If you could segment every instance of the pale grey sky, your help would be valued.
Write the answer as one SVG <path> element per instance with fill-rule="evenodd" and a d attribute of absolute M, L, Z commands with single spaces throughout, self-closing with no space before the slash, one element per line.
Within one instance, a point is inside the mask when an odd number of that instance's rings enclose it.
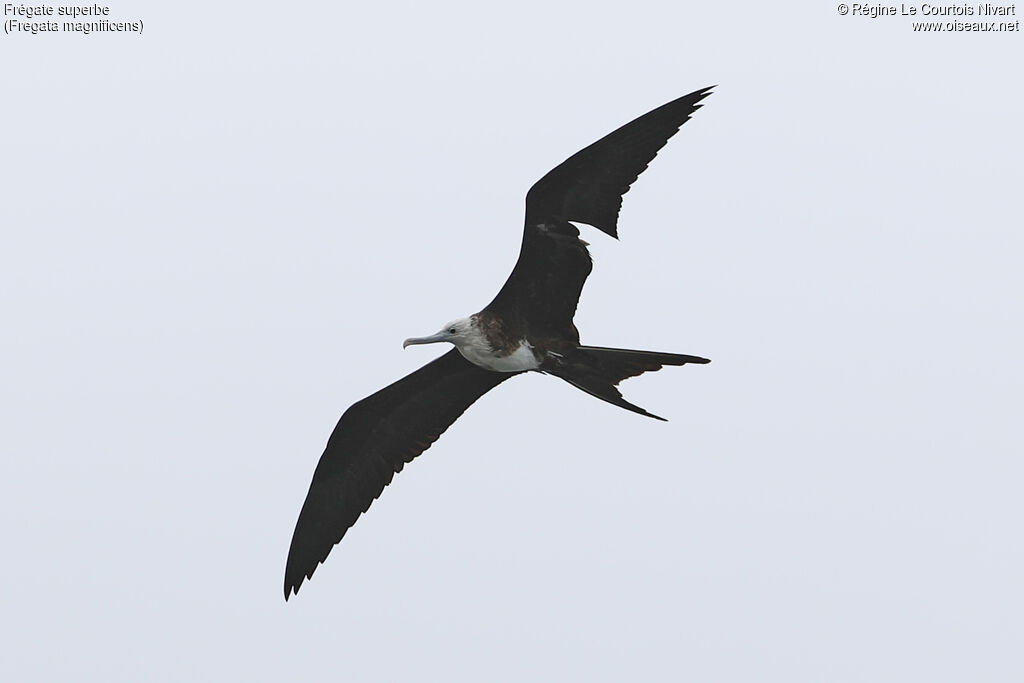
<path fill-rule="evenodd" d="M 349 680 L 354 681 L 1020 681 L 1024 676 L 1022 392 L 1022 56 L 1021 33 L 914 33 L 908 18 L 840 16 L 834 3 L 733 3 L 700 8 L 645 2 L 399 3 L 374 7 L 255 3 L 111 5 L 111 15 L 145 20 L 143 35 L 2 35 L 0 334 L 0 506 L 3 522 L 0 680 L 13 681 Z M 587 228 L 596 263 L 576 317 L 585 343 L 703 354 L 712 365 L 667 370 L 623 384 L 627 398 L 671 421 L 663 424 L 611 407 L 549 377 L 519 377 L 485 397 L 392 484 L 292 602 L 280 595 L 287 545 L 314 467 L 334 423 L 346 406 L 439 355 L 441 348 L 400 346 L 488 303 L 517 258 L 525 190 L 563 158 L 652 107 L 711 83 L 719 86 L 624 198 L 619 243 Z"/>

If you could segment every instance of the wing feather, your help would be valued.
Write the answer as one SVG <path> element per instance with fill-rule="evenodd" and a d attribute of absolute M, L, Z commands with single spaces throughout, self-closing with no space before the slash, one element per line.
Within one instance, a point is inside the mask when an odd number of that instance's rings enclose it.
<path fill-rule="evenodd" d="M 294 531 L 285 571 L 284 593 L 287 600 L 326 558 L 331 550 L 403 467 L 428 448 L 471 405 L 485 393 L 516 373 L 498 373 L 482 369 L 465 360 L 455 348 L 400 380 L 351 406 L 340 419 L 318 464 Z"/>
<path fill-rule="evenodd" d="M 528 226 L 551 221 L 570 221 L 589 224 L 617 238 L 617 220 L 623 196 L 659 151 L 700 106 L 700 101 L 710 94 L 712 86 L 691 93 L 659 107 L 626 124 L 570 157 L 539 180 L 527 194 L 526 222 Z"/>
<path fill-rule="evenodd" d="M 572 320 L 584 284 L 592 269 L 590 255 L 572 222 L 589 224 L 617 238 L 617 220 L 623 196 L 659 151 L 700 106 L 700 102 L 712 91 L 710 87 L 696 91 L 648 112 L 573 155 L 536 182 L 527 194 L 524 233 L 520 256 L 508 280 L 487 309 L 506 318 L 518 311 L 529 311 L 530 319 L 519 323 L 534 332 L 575 336 Z"/>

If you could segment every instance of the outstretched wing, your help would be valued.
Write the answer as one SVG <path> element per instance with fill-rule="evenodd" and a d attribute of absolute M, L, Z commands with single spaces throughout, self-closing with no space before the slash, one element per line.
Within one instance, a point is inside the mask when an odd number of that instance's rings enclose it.
<path fill-rule="evenodd" d="M 427 449 L 465 410 L 485 393 L 516 373 L 501 373 L 485 370 L 465 360 L 455 348 L 400 380 L 351 406 L 342 416 L 330 438 L 316 469 L 293 535 L 285 571 L 284 592 L 286 601 L 327 557 L 331 549 L 407 463 Z"/>
<path fill-rule="evenodd" d="M 591 225 L 617 238 L 617 219 L 623 196 L 657 153 L 701 105 L 700 101 L 710 94 L 711 86 L 676 99 L 641 116 L 573 155 L 538 181 L 527 194 L 526 221 L 527 228 L 551 221 L 572 221 Z"/>
<path fill-rule="evenodd" d="M 623 196 L 657 153 L 700 106 L 699 102 L 712 92 L 709 86 L 661 106 L 625 125 L 570 157 L 539 180 L 527 193 L 525 227 L 520 257 L 510 277 L 488 309 L 507 316 L 512 310 L 529 309 L 531 317 L 526 323 L 533 327 L 563 334 L 572 329 L 571 321 L 584 283 L 593 267 L 585 244 L 570 221 L 591 225 L 617 238 L 617 220 Z M 529 300 L 529 307 L 519 305 Z"/>

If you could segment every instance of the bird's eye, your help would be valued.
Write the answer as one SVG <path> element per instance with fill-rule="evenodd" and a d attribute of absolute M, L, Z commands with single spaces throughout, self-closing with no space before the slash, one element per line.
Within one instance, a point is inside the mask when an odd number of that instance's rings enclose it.
<path fill-rule="evenodd" d="M 456 332 L 456 328 L 454 327 L 452 327 L 448 329 L 448 333 L 451 334 L 455 334 Z"/>

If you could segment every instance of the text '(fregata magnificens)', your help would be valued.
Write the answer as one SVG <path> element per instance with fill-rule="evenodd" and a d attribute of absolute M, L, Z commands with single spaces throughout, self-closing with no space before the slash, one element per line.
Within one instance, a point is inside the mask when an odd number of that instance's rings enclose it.
<path fill-rule="evenodd" d="M 492 302 L 474 315 L 449 322 L 437 334 L 404 340 L 403 346 L 449 341 L 455 347 L 425 366 L 350 407 L 340 419 L 317 466 L 295 528 L 287 560 L 284 584 L 285 600 L 300 587 L 403 466 L 427 449 L 476 399 L 511 377 L 529 371 L 551 374 L 604 401 L 642 415 L 664 420 L 625 400 L 616 387 L 622 380 L 667 366 L 709 363 L 708 359 L 691 355 L 583 346 L 573 320 L 583 285 L 592 268 L 591 256 L 574 223 L 588 224 L 617 239 L 617 220 L 624 193 L 711 91 L 709 87 L 676 99 L 632 121 L 568 158 L 538 181 L 527 193 L 525 224 L 520 256 L 507 281 Z"/>

